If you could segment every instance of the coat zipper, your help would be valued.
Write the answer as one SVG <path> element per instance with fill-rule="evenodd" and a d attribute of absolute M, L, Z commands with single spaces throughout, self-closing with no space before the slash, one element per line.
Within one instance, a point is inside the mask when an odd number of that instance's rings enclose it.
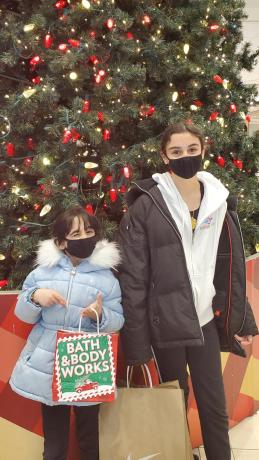
<path fill-rule="evenodd" d="M 136 183 L 132 182 L 135 185 L 142 191 L 148 195 L 152 200 L 155 205 L 165 219 L 174 230 L 178 237 L 180 241 L 183 252 L 184 253 L 184 250 L 181 236 L 178 230 L 171 221 L 167 217 L 162 210 L 153 197 L 149 192 L 142 188 Z M 201 327 L 199 321 L 195 306 L 195 298 L 193 289 L 189 273 L 186 262 L 185 255 L 186 254 L 184 254 L 184 258 L 185 266 L 191 289 L 193 299 L 194 311 L 197 317 L 198 322 L 202 338 L 203 343 L 205 342 L 204 337 L 204 335 Z"/>
<path fill-rule="evenodd" d="M 65 328 L 66 324 L 66 320 L 68 312 L 70 300 L 72 287 L 73 280 L 76 273 L 76 269 L 74 266 L 72 270 L 71 269 L 69 284 L 67 296 L 66 301 L 66 309 L 64 318 L 63 329 Z"/>

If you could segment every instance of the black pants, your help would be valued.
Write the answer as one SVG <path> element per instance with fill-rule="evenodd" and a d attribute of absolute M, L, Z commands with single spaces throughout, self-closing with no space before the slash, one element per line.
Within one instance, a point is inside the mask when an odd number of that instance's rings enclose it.
<path fill-rule="evenodd" d="M 205 342 L 204 346 L 190 347 L 180 347 L 167 349 L 155 348 L 154 350 L 161 376 L 163 381 L 178 380 L 180 386 L 184 391 L 185 397 L 187 402 L 189 395 L 187 365 L 188 363 L 199 414 L 205 451 L 208 460 L 231 460 L 231 453 L 228 432 L 228 418 L 226 412 L 226 406 L 221 367 L 219 339 L 214 319 L 202 328 Z"/>
<path fill-rule="evenodd" d="M 66 460 L 68 453 L 70 418 L 71 406 L 62 405 L 54 406 L 49 406 L 42 403 L 42 414 L 44 438 L 44 447 L 43 460 Z M 99 447 L 98 422 L 99 404 L 91 406 L 73 406 L 76 422 L 76 430 L 80 451 L 80 460 L 99 460 Z"/>

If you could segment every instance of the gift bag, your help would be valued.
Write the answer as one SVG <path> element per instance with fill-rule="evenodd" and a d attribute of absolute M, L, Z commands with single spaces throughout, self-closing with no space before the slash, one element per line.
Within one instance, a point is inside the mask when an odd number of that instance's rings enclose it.
<path fill-rule="evenodd" d="M 99 333 L 99 320 L 97 324 L 97 333 L 89 333 L 81 331 L 81 322 L 80 320 L 79 332 L 63 331 L 57 331 L 56 351 L 55 356 L 52 386 L 52 393 L 53 401 L 66 402 L 94 402 L 113 401 L 115 397 L 118 337 L 117 333 Z"/>
<path fill-rule="evenodd" d="M 147 459 L 168 460 L 192 460 L 193 456 L 188 432 L 183 391 L 172 381 L 152 388 L 119 388 L 116 401 L 111 404 L 102 404 L 100 408 L 99 427 L 100 460 L 136 460 Z"/>

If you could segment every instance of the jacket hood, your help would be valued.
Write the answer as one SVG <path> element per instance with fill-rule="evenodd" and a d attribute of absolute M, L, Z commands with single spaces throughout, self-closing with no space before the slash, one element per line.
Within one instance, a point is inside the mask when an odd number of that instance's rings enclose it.
<path fill-rule="evenodd" d="M 204 184 L 204 190 L 203 205 L 200 210 L 200 218 L 204 218 L 208 215 L 212 213 L 222 205 L 226 200 L 229 194 L 228 190 L 224 186 L 220 181 L 211 174 L 204 171 L 202 171 L 197 173 L 198 180 Z M 176 204 L 177 202 L 177 196 L 179 196 L 179 192 L 176 186 L 168 173 L 161 174 L 155 174 L 151 177 L 158 183 L 169 196 L 171 195 L 175 196 Z"/>
<path fill-rule="evenodd" d="M 229 192 L 219 180 L 211 174 L 205 171 L 201 171 L 197 173 L 198 179 L 202 182 L 207 184 L 206 188 L 209 193 L 209 197 L 218 202 L 227 200 L 228 210 L 236 211 L 237 207 L 237 199 L 234 195 L 229 196 Z M 152 178 L 145 179 L 132 182 L 132 185 L 127 194 L 126 198 L 128 206 L 131 206 L 139 196 L 146 192 L 152 193 L 152 188 L 158 185 L 163 175 L 158 173 L 152 176 Z"/>
<path fill-rule="evenodd" d="M 105 239 L 98 241 L 91 256 L 86 259 L 83 259 L 81 263 L 88 262 L 86 263 L 100 268 L 106 269 L 115 268 L 120 262 L 121 258 L 118 246 L 115 242 L 110 242 Z M 52 267 L 59 264 L 61 260 L 68 257 L 56 246 L 53 239 L 49 239 L 40 242 L 35 264 L 36 265 L 44 267 Z"/>

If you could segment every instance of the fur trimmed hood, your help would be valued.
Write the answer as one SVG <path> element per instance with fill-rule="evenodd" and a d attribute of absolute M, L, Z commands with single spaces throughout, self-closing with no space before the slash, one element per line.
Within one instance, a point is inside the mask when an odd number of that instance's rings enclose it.
<path fill-rule="evenodd" d="M 113 268 L 114 270 L 120 262 L 121 258 L 117 243 L 113 242 L 104 239 L 99 241 L 98 241 L 91 256 L 85 260 L 90 264 L 101 268 L 108 269 Z M 39 248 L 37 254 L 35 265 L 45 267 L 52 267 L 58 264 L 62 258 L 66 257 L 62 251 L 55 244 L 53 239 L 50 239 L 39 242 Z"/>

